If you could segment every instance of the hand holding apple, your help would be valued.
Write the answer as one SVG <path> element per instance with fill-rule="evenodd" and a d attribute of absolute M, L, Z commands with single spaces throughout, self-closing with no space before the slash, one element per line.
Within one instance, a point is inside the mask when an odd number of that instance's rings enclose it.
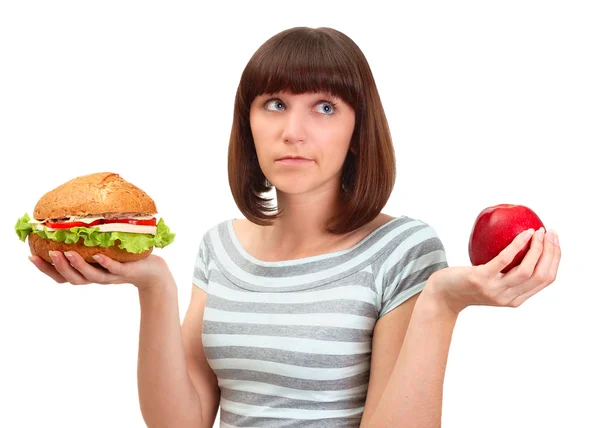
<path fill-rule="evenodd" d="M 543 289 L 555 280 L 561 256 L 560 248 L 553 232 L 545 233 L 541 228 L 532 239 L 533 229 L 528 229 L 520 234 L 494 258 L 485 264 L 474 266 L 449 267 L 435 272 L 430 277 L 424 293 L 426 299 L 431 299 L 440 307 L 448 309 L 457 315 L 468 306 L 475 305 L 518 307 L 529 298 Z M 506 274 L 501 273 L 527 245 L 529 249 L 520 264 Z"/>

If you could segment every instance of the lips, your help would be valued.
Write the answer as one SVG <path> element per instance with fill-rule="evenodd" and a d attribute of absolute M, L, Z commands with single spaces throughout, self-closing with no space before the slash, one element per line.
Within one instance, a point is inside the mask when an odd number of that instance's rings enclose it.
<path fill-rule="evenodd" d="M 283 157 L 285 158 L 281 158 L 276 161 L 278 164 L 291 165 L 302 165 L 311 163 L 312 161 L 311 159 L 307 159 L 302 157 Z"/>
<path fill-rule="evenodd" d="M 306 161 L 311 160 L 300 156 L 285 156 L 285 157 L 277 159 L 277 160 L 281 161 L 282 160 L 304 160 Z"/>

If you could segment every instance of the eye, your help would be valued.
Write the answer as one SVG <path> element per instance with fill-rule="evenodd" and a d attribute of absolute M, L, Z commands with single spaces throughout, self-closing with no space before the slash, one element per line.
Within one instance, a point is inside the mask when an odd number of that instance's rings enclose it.
<path fill-rule="evenodd" d="M 335 108 L 336 104 L 334 102 L 326 100 L 321 100 L 318 105 L 323 107 L 323 112 L 327 115 L 331 115 L 335 114 Z"/>
<path fill-rule="evenodd" d="M 270 106 L 276 106 L 275 111 L 281 110 L 280 107 L 282 108 L 284 105 L 282 101 L 278 99 L 269 99 L 271 100 L 267 100 L 264 104 L 264 108 L 265 108 L 268 110 L 272 111 L 274 110 L 268 107 Z"/>
<path fill-rule="evenodd" d="M 271 111 L 281 111 L 285 108 L 285 104 L 279 99 L 275 98 L 272 98 L 264 102 L 263 106 L 266 110 Z M 317 107 L 322 106 L 322 111 L 318 110 L 321 114 L 321 112 L 325 115 L 331 115 L 335 114 L 336 105 L 333 101 L 327 100 L 321 100 L 317 103 Z"/>

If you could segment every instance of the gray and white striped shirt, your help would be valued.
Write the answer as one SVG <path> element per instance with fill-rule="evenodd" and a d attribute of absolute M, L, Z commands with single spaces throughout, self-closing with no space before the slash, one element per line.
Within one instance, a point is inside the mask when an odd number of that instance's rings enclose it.
<path fill-rule="evenodd" d="M 444 246 L 432 227 L 420 220 L 400 216 L 379 227 L 350 249 L 300 259 L 272 262 L 258 260 L 245 251 L 235 234 L 231 218 L 208 229 L 201 240 L 192 282 L 207 293 L 202 342 L 209 365 L 216 374 L 221 392 L 221 428 L 238 427 L 323 427 L 358 427 L 364 408 L 369 378 L 372 331 L 378 319 L 423 289 L 428 278 L 434 272 L 448 266 Z"/>

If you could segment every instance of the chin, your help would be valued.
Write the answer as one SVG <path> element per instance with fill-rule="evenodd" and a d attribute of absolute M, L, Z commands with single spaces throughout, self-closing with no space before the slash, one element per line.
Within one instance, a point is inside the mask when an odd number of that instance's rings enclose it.
<path fill-rule="evenodd" d="M 305 182 L 303 183 L 291 182 L 283 182 L 281 183 L 272 183 L 276 190 L 283 193 L 290 194 L 302 194 L 310 191 L 315 188 L 309 184 Z"/>
<path fill-rule="evenodd" d="M 316 191 L 322 191 L 331 186 L 326 183 L 315 183 L 311 181 L 289 180 L 290 181 L 281 180 L 277 182 L 271 182 L 278 192 L 279 192 L 291 195 L 299 195 L 308 193 Z"/>

